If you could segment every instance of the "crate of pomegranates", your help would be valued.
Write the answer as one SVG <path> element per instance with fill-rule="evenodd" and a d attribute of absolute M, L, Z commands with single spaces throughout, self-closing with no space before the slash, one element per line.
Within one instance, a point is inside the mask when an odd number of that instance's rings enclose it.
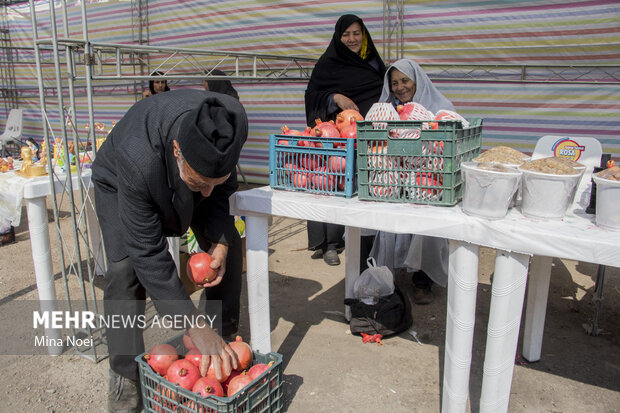
<path fill-rule="evenodd" d="M 462 199 L 462 189 L 461 162 L 472 160 L 480 153 L 482 134 L 482 119 L 474 118 L 467 120 L 452 112 L 450 116 L 443 118 L 431 117 L 429 121 L 415 120 L 386 120 L 380 117 L 373 120 L 368 115 L 365 121 L 357 122 L 357 134 L 358 148 L 357 152 L 358 196 L 360 200 L 366 200 L 451 206 L 456 204 Z"/>
<path fill-rule="evenodd" d="M 238 338 L 229 344 L 237 354 L 241 365 L 221 381 L 217 381 L 211 364 L 206 376 L 201 377 L 199 368 L 201 355 L 193 345 L 187 334 L 181 334 L 168 342 L 156 345 L 147 352 L 135 358 L 139 367 L 144 413 L 174 412 L 179 413 L 217 413 L 224 412 L 269 413 L 280 412 L 282 408 L 282 355 L 273 352 L 266 354 L 252 351 L 249 345 Z"/>
<path fill-rule="evenodd" d="M 355 123 L 349 137 L 338 130 L 334 122 L 322 122 L 318 119 L 315 128 L 306 127 L 305 131 L 298 131 L 283 127 L 283 134 L 270 134 L 269 148 L 270 152 L 269 168 L 270 172 L 270 186 L 275 189 L 291 190 L 338 196 L 349 198 L 355 195 L 357 187 L 355 161 Z"/>

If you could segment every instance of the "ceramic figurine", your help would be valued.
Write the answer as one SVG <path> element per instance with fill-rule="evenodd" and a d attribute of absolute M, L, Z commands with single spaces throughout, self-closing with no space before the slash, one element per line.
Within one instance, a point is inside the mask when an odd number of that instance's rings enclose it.
<path fill-rule="evenodd" d="M 47 174 L 46 169 L 44 165 L 37 165 L 33 163 L 31 149 L 27 146 L 23 146 L 21 149 L 21 155 L 23 161 L 21 167 L 17 172 L 19 174 L 26 177 L 31 177 L 42 176 Z"/>

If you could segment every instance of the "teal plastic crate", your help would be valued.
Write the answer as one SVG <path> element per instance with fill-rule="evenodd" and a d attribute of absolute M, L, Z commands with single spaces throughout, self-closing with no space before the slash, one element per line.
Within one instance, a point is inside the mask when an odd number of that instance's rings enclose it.
<path fill-rule="evenodd" d="M 135 359 L 139 366 L 140 380 L 143 401 L 144 413 L 274 413 L 282 411 L 282 355 L 273 352 L 266 354 L 254 352 L 254 360 L 253 364 L 274 362 L 270 369 L 259 376 L 242 391 L 230 397 L 219 397 L 213 396 L 205 398 L 168 381 L 150 368 L 142 353 Z M 174 346 L 180 355 L 184 355 L 187 351 L 183 344 L 182 334 L 173 338 L 168 343 Z"/>
<path fill-rule="evenodd" d="M 275 189 L 280 189 L 346 197 L 350 198 L 357 193 L 356 171 L 355 140 L 344 138 L 307 137 L 283 135 L 270 135 L 269 149 L 270 155 L 269 163 L 270 179 L 270 186 Z M 318 146 L 299 146 L 300 142 L 311 143 Z"/>
<path fill-rule="evenodd" d="M 357 123 L 357 137 L 358 197 L 362 200 L 393 202 L 405 202 L 449 206 L 457 204 L 462 198 L 463 185 L 460 166 L 462 162 L 471 160 L 480 153 L 482 137 L 482 118 L 467 119 L 470 124 L 468 128 L 463 128 L 461 122 L 452 120 L 427 122 L 417 121 L 391 121 L 379 122 L 363 121 Z M 432 129 L 432 123 L 436 123 L 436 129 Z"/>

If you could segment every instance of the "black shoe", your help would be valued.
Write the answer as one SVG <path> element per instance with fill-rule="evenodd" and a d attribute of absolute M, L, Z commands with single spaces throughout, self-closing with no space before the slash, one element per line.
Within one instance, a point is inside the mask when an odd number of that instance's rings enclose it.
<path fill-rule="evenodd" d="M 13 226 L 11 226 L 9 231 L 3 234 L 0 234 L 0 246 L 2 246 L 10 244 L 15 242 L 15 230 Z"/>
<path fill-rule="evenodd" d="M 128 379 L 110 370 L 110 375 L 108 395 L 108 413 L 139 413 L 142 408 L 142 401 L 140 385 L 136 381 Z"/>
<path fill-rule="evenodd" d="M 420 305 L 426 305 L 431 304 L 434 300 L 434 295 L 430 288 L 418 288 L 414 286 L 414 291 L 413 300 L 415 304 Z"/>
<path fill-rule="evenodd" d="M 324 262 L 331 266 L 336 266 L 340 264 L 340 260 L 338 256 L 338 254 L 336 250 L 327 250 L 323 255 Z"/>
<path fill-rule="evenodd" d="M 311 259 L 318 259 L 323 258 L 323 256 L 324 254 L 322 249 L 320 248 L 319 248 L 314 251 L 315 252 L 311 255 Z"/>

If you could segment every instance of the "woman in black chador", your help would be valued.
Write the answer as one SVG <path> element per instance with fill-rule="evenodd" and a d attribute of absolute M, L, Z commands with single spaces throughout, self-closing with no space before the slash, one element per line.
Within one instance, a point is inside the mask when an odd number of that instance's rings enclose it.
<path fill-rule="evenodd" d="M 365 116 L 372 104 L 379 101 L 383 84 L 383 78 L 386 70 L 385 65 L 378 53 L 368 31 L 361 18 L 351 14 L 340 16 L 336 24 L 333 37 L 326 51 L 320 58 L 313 70 L 305 95 L 306 124 L 313 126 L 317 118 L 323 121 L 334 120 L 339 112 L 346 109 L 353 109 L 359 111 L 361 115 Z M 308 221 L 308 249 L 314 250 L 313 259 L 323 258 L 328 265 L 336 265 L 340 263 L 337 250 L 344 247 L 343 235 L 344 227 L 340 225 Z"/>

